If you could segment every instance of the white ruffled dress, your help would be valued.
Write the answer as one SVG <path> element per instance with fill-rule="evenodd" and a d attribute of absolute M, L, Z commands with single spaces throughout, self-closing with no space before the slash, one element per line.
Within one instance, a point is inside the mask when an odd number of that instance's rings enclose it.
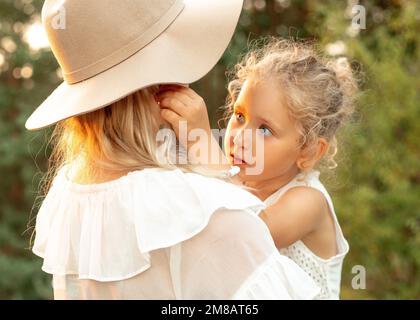
<path fill-rule="evenodd" d="M 42 270 L 53 275 L 54 299 L 313 299 L 319 292 L 319 286 L 289 258 L 279 255 L 267 227 L 257 215 L 265 205 L 251 194 L 233 185 L 220 180 L 178 170 L 166 170 L 155 168 L 134 171 L 116 180 L 99 184 L 81 185 L 72 182 L 67 176 L 66 166 L 57 175 L 38 213 L 33 253 L 43 258 Z"/>
<path fill-rule="evenodd" d="M 308 248 L 302 240 L 297 241 L 287 247 L 279 249 L 280 253 L 290 258 L 306 272 L 314 280 L 321 290 L 315 299 L 322 299 L 335 300 L 339 299 L 340 291 L 342 267 L 344 259 L 349 250 L 349 245 L 344 236 L 334 209 L 334 205 L 330 196 L 326 189 L 319 179 L 320 172 L 315 169 L 306 174 L 299 174 L 287 184 L 279 189 L 264 201 L 267 207 L 273 204 L 289 190 L 295 187 L 301 187 L 301 186 L 313 188 L 317 190 L 323 194 L 329 207 L 330 213 L 334 221 L 335 226 L 337 253 L 326 260 L 318 256 Z"/>

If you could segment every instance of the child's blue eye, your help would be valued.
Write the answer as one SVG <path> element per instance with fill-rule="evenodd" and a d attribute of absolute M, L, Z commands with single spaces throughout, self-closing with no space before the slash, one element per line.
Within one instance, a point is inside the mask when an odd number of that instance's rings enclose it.
<path fill-rule="evenodd" d="M 271 130 L 265 126 L 261 126 L 259 129 L 260 133 L 264 135 L 265 136 L 271 136 L 272 134 Z"/>
<path fill-rule="evenodd" d="M 239 113 L 235 113 L 236 120 L 241 123 L 243 123 L 245 120 L 245 118 L 243 114 Z"/>

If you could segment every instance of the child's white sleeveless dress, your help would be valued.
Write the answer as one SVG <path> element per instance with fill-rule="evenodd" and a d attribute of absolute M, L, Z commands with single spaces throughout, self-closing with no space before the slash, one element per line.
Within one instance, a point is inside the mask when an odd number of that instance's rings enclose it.
<path fill-rule="evenodd" d="M 321 192 L 324 196 L 328 204 L 330 211 L 335 223 L 336 236 L 336 240 L 338 251 L 336 255 L 328 259 L 324 259 L 316 255 L 305 245 L 303 241 L 299 240 L 287 247 L 279 249 L 280 253 L 290 258 L 300 266 L 317 284 L 321 288 L 321 292 L 317 295 L 316 299 L 339 299 L 342 266 L 344 258 L 349 250 L 349 246 L 344 236 L 338 221 L 331 198 L 326 189 L 319 179 L 319 171 L 313 170 L 305 176 L 302 174 L 297 175 L 294 179 L 267 198 L 264 202 L 268 207 L 276 202 L 284 193 L 294 187 L 305 186 L 313 188 Z"/>
<path fill-rule="evenodd" d="M 133 172 L 116 180 L 98 184 L 80 185 L 69 181 L 64 167 L 58 174 L 38 213 L 33 253 L 43 258 L 42 270 L 53 275 L 54 299 L 313 299 L 319 292 L 319 286 L 290 259 L 278 253 L 267 227 L 257 215 L 264 206 L 259 199 L 238 187 L 220 180 L 178 170 L 167 170 L 152 168 Z"/>

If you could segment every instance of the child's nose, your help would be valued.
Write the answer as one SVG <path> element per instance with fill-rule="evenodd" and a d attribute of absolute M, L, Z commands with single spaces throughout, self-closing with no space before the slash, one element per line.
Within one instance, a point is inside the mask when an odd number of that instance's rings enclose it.
<path fill-rule="evenodd" d="M 242 148 L 240 149 L 248 150 L 252 145 L 252 132 L 248 132 L 252 129 L 242 128 L 238 129 L 233 137 L 233 144 L 234 144 L 236 149 Z"/>

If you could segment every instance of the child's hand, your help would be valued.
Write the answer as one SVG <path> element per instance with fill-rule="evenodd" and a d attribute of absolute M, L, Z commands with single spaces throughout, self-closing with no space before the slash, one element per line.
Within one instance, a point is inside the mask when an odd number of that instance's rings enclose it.
<path fill-rule="evenodd" d="M 187 121 L 187 136 L 193 129 L 201 129 L 205 131 L 209 138 L 212 138 L 211 131 L 206 105 L 202 97 L 197 94 L 196 92 L 189 88 L 178 85 L 161 85 L 160 90 L 156 95 L 156 99 L 160 105 L 162 117 L 171 124 L 179 140 L 180 137 L 179 126 L 180 121 Z M 191 145 L 183 146 L 187 148 Z"/>
<path fill-rule="evenodd" d="M 212 134 L 207 111 L 206 105 L 202 97 L 190 88 L 178 85 L 162 85 L 159 92 L 156 95 L 156 99 L 161 108 L 161 114 L 163 118 L 170 123 L 180 141 L 188 151 L 196 143 L 202 143 L 201 148 L 207 152 L 207 157 L 201 155 L 197 158 L 189 153 L 190 160 L 203 164 L 220 166 L 226 162 L 225 156 L 220 148 L 218 143 Z M 201 139 L 189 141 L 190 132 L 197 129 L 204 130 L 204 141 Z M 187 124 L 186 137 L 180 137 L 180 121 L 186 121 Z M 188 140 L 182 142 L 183 138 Z M 212 159 L 217 159 L 215 163 Z"/>

